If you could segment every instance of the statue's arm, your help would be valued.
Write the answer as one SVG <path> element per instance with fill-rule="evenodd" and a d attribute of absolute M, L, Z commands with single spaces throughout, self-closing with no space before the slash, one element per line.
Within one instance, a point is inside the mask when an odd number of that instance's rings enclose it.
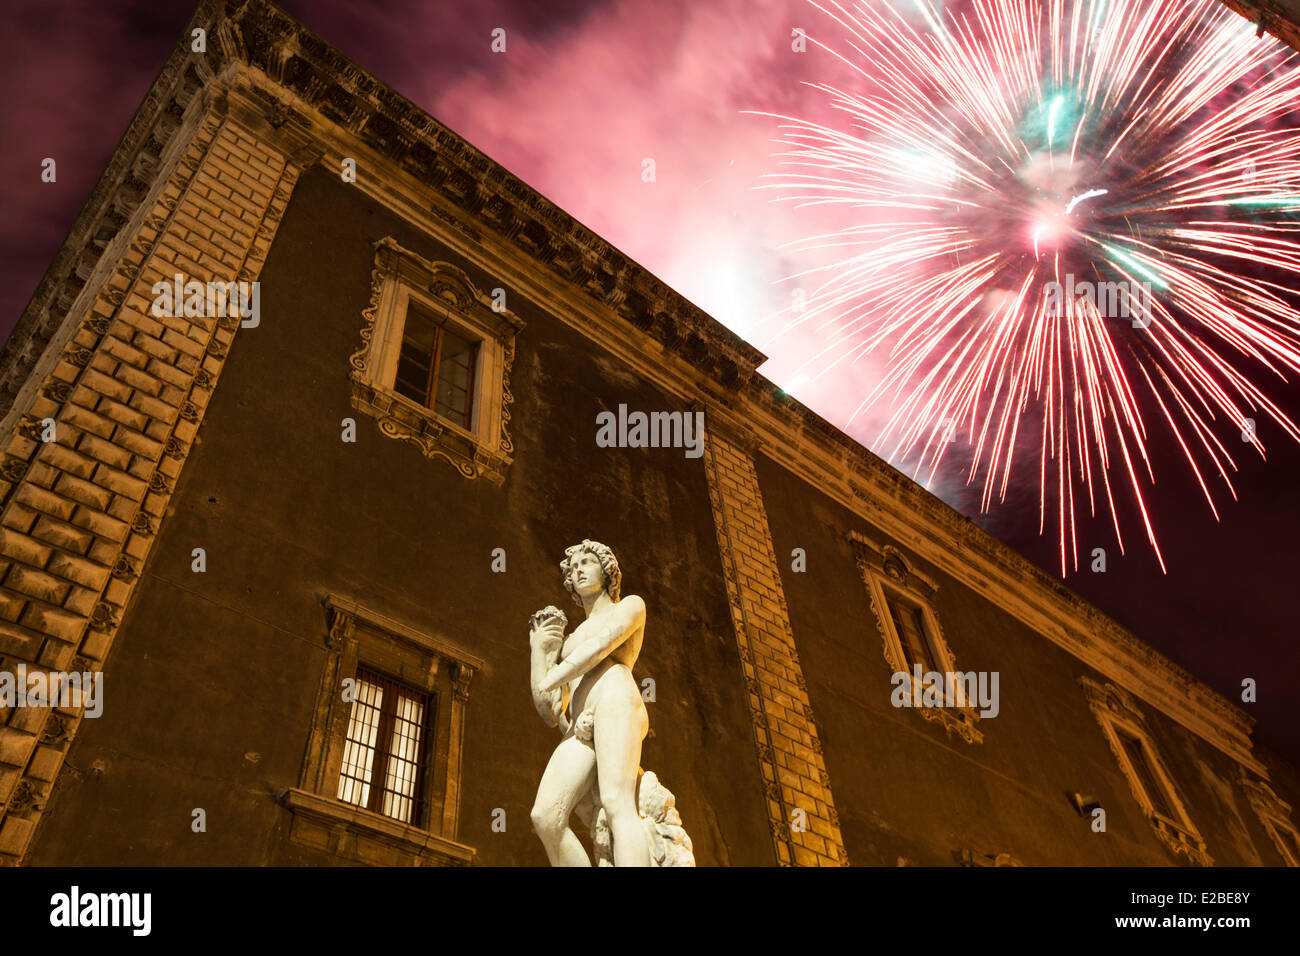
<path fill-rule="evenodd" d="M 547 726 L 556 726 L 562 706 L 562 690 L 558 686 L 544 692 L 539 686 L 558 659 L 560 642 L 550 641 L 545 643 L 533 642 L 531 649 L 531 667 L 530 680 L 533 700 L 537 711 Z"/>
<path fill-rule="evenodd" d="M 542 689 L 540 684 L 558 660 L 564 641 L 564 628 L 558 624 L 550 624 L 535 631 L 529 637 L 529 682 L 533 690 L 533 705 L 548 728 L 553 726 L 563 720 L 564 700 L 564 688 L 556 687 Z"/>
<path fill-rule="evenodd" d="M 631 634 L 644 625 L 645 607 L 643 600 L 638 596 L 630 595 L 615 605 L 605 622 L 572 650 L 561 664 L 553 668 L 537 686 L 539 691 L 546 692 L 558 687 L 589 671 L 625 641 Z"/>

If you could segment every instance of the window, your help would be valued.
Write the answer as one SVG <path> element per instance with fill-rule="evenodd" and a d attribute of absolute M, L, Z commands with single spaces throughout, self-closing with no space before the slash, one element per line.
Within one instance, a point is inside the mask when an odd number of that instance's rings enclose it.
<path fill-rule="evenodd" d="M 446 321 L 434 317 L 417 307 L 408 307 L 396 376 L 395 391 L 416 401 L 464 428 L 469 429 L 474 371 L 479 344 L 449 328 Z"/>
<path fill-rule="evenodd" d="M 1125 756 L 1132 771 L 1154 811 L 1171 820 L 1175 814 L 1170 797 L 1167 793 L 1164 784 L 1158 781 L 1152 767 L 1152 760 L 1143 741 L 1137 736 L 1117 727 L 1115 731 L 1120 741 Z"/>
<path fill-rule="evenodd" d="M 1171 776 L 1158 755 L 1144 717 L 1130 694 L 1113 684 L 1101 684 L 1082 676 L 1079 681 L 1136 800 L 1158 837 L 1170 850 L 1204 866 L 1214 865 L 1205 844 L 1179 797 Z"/>
<path fill-rule="evenodd" d="M 913 675 L 918 664 L 923 674 L 938 673 L 946 676 L 958 674 L 955 658 L 945 639 L 933 605 L 938 591 L 938 583 L 914 568 L 899 550 L 889 545 L 880 545 L 858 532 L 851 532 L 849 536 L 880 634 L 885 659 L 892 672 Z M 957 734 L 970 743 L 981 743 L 984 737 L 978 727 L 979 711 L 966 696 L 966 684 L 954 677 L 951 684 L 955 694 L 955 706 L 914 708 L 924 719 L 939 722 L 949 735 Z"/>
<path fill-rule="evenodd" d="M 463 270 L 450 263 L 426 260 L 387 237 L 377 242 L 370 303 L 363 313 L 360 349 L 351 356 L 352 406 L 376 419 L 382 435 L 414 444 L 428 457 L 448 461 L 467 478 L 483 477 L 500 485 L 512 460 L 513 444 L 507 427 L 512 396 L 508 387 L 516 336 L 524 324 L 501 304 L 501 297 L 483 293 Z"/>
<path fill-rule="evenodd" d="M 326 622 L 321 634 L 328 653 L 322 674 L 299 787 L 286 791 L 281 801 L 294 817 L 288 838 L 292 843 L 360 862 L 381 865 L 464 865 L 473 859 L 475 850 L 456 842 L 459 820 L 460 784 L 469 684 L 484 662 L 441 636 L 416 628 L 332 594 L 325 599 Z"/>
<path fill-rule="evenodd" d="M 1293 867 L 1300 867 L 1300 835 L 1290 821 L 1291 806 L 1285 802 L 1263 781 L 1252 779 L 1242 767 L 1241 783 L 1247 794 L 1248 800 L 1263 824 L 1266 832 L 1275 846 L 1284 864 Z"/>
<path fill-rule="evenodd" d="M 899 639 L 907 671 L 912 672 L 918 663 L 924 673 L 941 670 L 930 639 L 927 634 L 923 609 L 919 605 L 904 598 L 891 588 L 885 587 L 884 593 L 894 630 Z"/>
<path fill-rule="evenodd" d="M 410 824 L 417 806 L 421 806 L 421 788 L 425 759 L 428 696 L 368 670 L 358 669 L 346 734 L 338 792 L 339 799 Z"/>

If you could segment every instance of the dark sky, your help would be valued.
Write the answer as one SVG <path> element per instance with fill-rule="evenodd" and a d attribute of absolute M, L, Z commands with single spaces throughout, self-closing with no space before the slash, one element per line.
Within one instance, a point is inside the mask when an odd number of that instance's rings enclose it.
<path fill-rule="evenodd" d="M 797 80 L 822 77 L 823 64 L 787 58 L 790 26 L 811 19 L 799 0 L 659 0 L 437 3 L 299 0 L 282 5 L 310 28 L 742 334 L 784 261 L 775 246 L 793 236 L 788 209 L 754 201 L 752 187 L 769 167 L 771 125 L 738 115 L 741 110 L 813 111 Z M 1300 761 L 1300 727 L 1292 701 L 1300 664 L 1295 638 L 1296 541 L 1300 539 L 1300 448 L 1260 425 L 1270 458 L 1239 454 L 1238 501 L 1221 501 L 1217 524 L 1188 477 L 1174 467 L 1163 469 L 1147 500 L 1157 515 L 1169 574 L 1162 574 L 1130 520 L 1130 556 L 1118 555 L 1107 518 L 1083 527 L 1079 551 L 1107 547 L 1108 571 L 1070 575 L 1069 586 L 1235 702 L 1245 676 L 1259 681 L 1259 702 L 1245 707 L 1259 719 L 1256 739 Z M 0 291 L 0 335 L 11 330 L 196 4 L 113 0 L 11 0 L 0 42 L 3 114 L 0 118 L 0 239 L 7 278 Z M 977 499 L 962 491 L 947 493 L 950 502 L 1052 575 L 1059 573 L 1055 538 L 1039 536 L 1036 488 L 1015 490 L 991 516 L 977 516 Z M 650 194 L 640 182 L 640 159 L 655 156 L 663 188 Z M 487 38 L 494 26 L 507 28 L 508 55 L 491 54 Z M 830 400 L 799 395 L 830 421 L 845 420 Z M 1290 409 L 1300 409 L 1300 392 L 1293 383 L 1271 393 Z M 58 161 L 58 183 L 40 183 L 40 163 L 47 156 Z M 1177 452 L 1154 438 L 1154 458 L 1176 464 Z M 777 365 L 783 356 L 754 335 Z"/>

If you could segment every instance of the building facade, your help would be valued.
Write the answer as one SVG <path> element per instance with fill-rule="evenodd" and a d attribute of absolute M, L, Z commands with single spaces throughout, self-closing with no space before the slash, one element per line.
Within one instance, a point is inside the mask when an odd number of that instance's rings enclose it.
<path fill-rule="evenodd" d="M 528 814 L 556 733 L 539 722 L 528 691 L 528 617 L 542 605 L 568 603 L 557 570 L 564 548 L 588 537 L 609 544 L 649 616 L 638 669 L 652 724 L 642 760 L 673 792 L 700 865 L 1297 865 L 1296 769 L 1255 755 L 1250 717 L 755 373 L 765 357 L 271 4 L 203 2 L 158 78 L 0 357 L 0 672 L 99 674 L 99 712 L 64 701 L 4 706 L 0 737 L 0 861 L 10 865 L 544 865 Z M 997 674 L 998 706 L 898 707 L 896 672 Z M 597 439 L 602 414 L 619 421 L 617 448 Z"/>

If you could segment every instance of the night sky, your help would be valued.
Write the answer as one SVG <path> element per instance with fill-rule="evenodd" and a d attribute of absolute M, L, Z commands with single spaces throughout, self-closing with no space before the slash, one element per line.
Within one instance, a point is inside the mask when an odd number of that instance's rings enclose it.
<path fill-rule="evenodd" d="M 791 55 L 791 27 L 828 35 L 827 20 L 801 0 L 620 0 L 609 2 L 480 0 L 472 3 L 315 1 L 282 3 L 291 15 L 773 357 L 764 373 L 784 385 L 807 342 L 768 341 L 777 329 L 759 320 L 789 293 L 777 280 L 795 270 L 780 245 L 808 232 L 792 208 L 753 190 L 773 170 L 775 121 L 742 113 L 745 109 L 827 118 L 822 99 L 800 82 L 851 83 L 843 68 L 818 51 Z M 1259 681 L 1259 702 L 1244 707 L 1259 720 L 1255 739 L 1300 761 L 1300 726 L 1293 703 L 1300 662 L 1294 639 L 1300 450 L 1261 421 L 1261 437 L 1270 449 L 1266 464 L 1242 445 L 1235 482 L 1239 500 L 1218 496 L 1221 519 L 1217 524 L 1176 453 L 1158 434 L 1151 443 L 1159 481 L 1148 495 L 1169 570 L 1163 575 L 1129 514 L 1129 555 L 1118 554 L 1107 516 L 1084 527 L 1079 536 L 1081 556 L 1100 545 L 1108 550 L 1107 574 L 1071 573 L 1067 585 L 1234 702 L 1244 676 Z M 16 0 L 7 4 L 0 62 L 4 106 L 0 121 L 0 242 L 7 273 L 0 295 L 0 334 L 12 329 L 196 4 L 121 0 Z M 1014 487 L 990 515 L 978 516 L 978 496 L 950 476 L 936 487 L 949 502 L 1051 574 L 1060 574 L 1056 539 L 1038 536 L 1037 467 L 1027 486 Z M 868 369 L 793 392 L 821 415 L 842 426 L 856 404 L 855 387 Z M 1300 409 L 1300 387 L 1281 382 L 1269 393 L 1295 417 Z M 507 54 L 493 54 L 488 45 L 493 27 L 507 30 Z M 58 161 L 58 183 L 40 182 L 41 159 Z M 656 159 L 657 183 L 641 182 L 643 157 Z"/>

